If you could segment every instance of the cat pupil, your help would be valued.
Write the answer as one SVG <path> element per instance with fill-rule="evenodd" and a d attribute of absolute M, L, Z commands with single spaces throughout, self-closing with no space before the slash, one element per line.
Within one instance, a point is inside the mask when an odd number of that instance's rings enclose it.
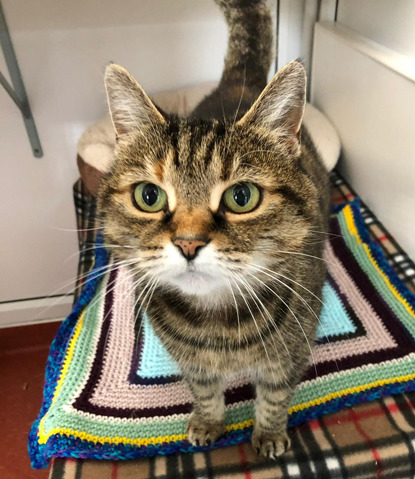
<path fill-rule="evenodd" d="M 246 185 L 241 185 L 235 187 L 233 194 L 234 199 L 237 204 L 242 207 L 246 205 L 249 202 L 251 195 L 249 187 Z"/>
<path fill-rule="evenodd" d="M 155 204 L 157 200 L 159 195 L 157 186 L 153 184 L 148 184 L 143 188 L 142 195 L 143 201 L 149 206 L 151 206 Z"/>

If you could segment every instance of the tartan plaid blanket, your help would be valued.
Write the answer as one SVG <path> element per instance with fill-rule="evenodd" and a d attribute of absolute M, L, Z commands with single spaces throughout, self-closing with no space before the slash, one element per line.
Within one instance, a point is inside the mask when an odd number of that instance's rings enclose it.
<path fill-rule="evenodd" d="M 245 444 L 192 455 L 166 456 L 117 463 L 74 460 L 55 460 L 51 472 L 51 479 L 90 479 L 107 477 L 112 479 L 133 478 L 218 478 L 308 478 L 313 477 L 341 478 L 345 477 L 362 478 L 411 478 L 415 477 L 415 393 L 408 393 L 371 402 L 314 420 L 290 430 L 293 448 L 276 463 L 260 459 L 253 453 L 249 444 Z M 79 276 L 89 269 L 96 229 L 94 200 L 85 192 L 82 183 L 78 182 L 74 189 L 78 221 L 81 257 L 79 265 Z M 384 228 L 363 204 L 363 216 L 372 236 L 380 245 L 402 280 L 413 290 L 415 270 L 411 262 Z M 333 204 L 339 204 L 353 200 L 356 196 L 337 174 L 333 174 Z"/>

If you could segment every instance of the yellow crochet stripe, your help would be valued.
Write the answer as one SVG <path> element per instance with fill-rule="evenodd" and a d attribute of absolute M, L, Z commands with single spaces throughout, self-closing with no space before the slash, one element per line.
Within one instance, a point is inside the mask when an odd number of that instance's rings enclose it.
<path fill-rule="evenodd" d="M 248 419 L 250 420 L 243 421 L 239 423 L 233 424 L 226 427 L 226 430 L 229 431 L 238 430 L 243 429 L 254 425 L 254 420 L 252 419 Z"/>
<path fill-rule="evenodd" d="M 409 374 L 411 375 L 400 376 L 395 378 L 391 378 L 379 380 L 374 382 L 359 386 L 348 388 L 343 390 L 328 394 L 320 398 L 304 403 L 297 405 L 292 407 L 288 409 L 289 414 L 317 405 L 322 404 L 336 398 L 346 395 L 365 391 L 365 390 L 388 384 L 399 382 L 406 382 L 415 379 L 415 374 Z"/>
<path fill-rule="evenodd" d="M 187 434 L 180 435 L 176 435 L 135 439 L 117 436 L 113 437 L 108 437 L 92 435 L 85 432 L 81 432 L 67 428 L 53 428 L 46 434 L 40 431 L 39 432 L 39 444 L 45 444 L 50 436 L 57 434 L 61 434 L 96 443 L 98 442 L 102 443 L 119 444 L 127 444 L 136 446 L 149 445 L 156 445 L 165 442 L 174 442 L 183 440 L 187 438 Z"/>
<path fill-rule="evenodd" d="M 53 399 L 51 405 L 53 405 L 56 400 L 61 389 L 64 381 L 67 375 L 72 359 L 77 341 L 81 332 L 84 320 L 86 309 L 84 309 L 81 314 L 78 321 L 72 338 L 71 338 L 69 346 L 59 379 L 55 390 Z"/>
<path fill-rule="evenodd" d="M 79 337 L 82 327 L 86 310 L 84 309 L 80 316 L 75 329 L 69 345 L 62 369 L 54 394 L 49 411 L 55 402 L 61 389 L 71 363 L 77 341 Z M 41 438 L 46 438 L 45 443 L 49 435 L 44 433 L 44 422 L 47 416 L 46 414 L 41 420 L 39 426 L 39 437 L 40 443 L 42 443 Z"/>
<path fill-rule="evenodd" d="M 373 257 L 368 245 L 362 241 L 355 224 L 352 209 L 350 205 L 347 205 L 343 210 L 348 227 L 351 234 L 356 237 L 359 245 L 363 246 L 364 249 L 369 259 L 377 271 L 381 276 L 389 288 L 397 299 L 403 304 L 405 308 L 412 317 L 415 318 L 415 312 L 409 304 L 406 299 L 402 297 L 398 291 L 385 274 L 379 267 L 376 261 Z"/>
<path fill-rule="evenodd" d="M 137 446 L 148 445 L 154 445 L 161 444 L 165 442 L 175 442 L 187 439 L 187 434 L 154 437 L 148 438 L 134 439 L 116 436 L 117 437 L 105 437 L 92 435 L 85 432 L 81 432 L 67 428 L 53 428 L 46 434 L 39 430 L 39 443 L 44 444 L 46 443 L 49 437 L 55 434 L 60 434 L 70 436 L 95 443 L 126 444 Z M 253 425 L 254 421 L 252 419 L 231 425 L 226 428 L 228 431 L 244 429 Z"/>

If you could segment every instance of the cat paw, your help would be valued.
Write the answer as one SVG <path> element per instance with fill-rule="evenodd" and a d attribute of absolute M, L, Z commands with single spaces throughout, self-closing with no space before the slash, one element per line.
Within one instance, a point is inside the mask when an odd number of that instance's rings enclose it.
<path fill-rule="evenodd" d="M 251 442 L 254 449 L 258 455 L 271 459 L 275 459 L 285 453 L 291 446 L 291 442 L 286 432 L 279 434 L 274 435 L 269 433 L 265 433 L 260 431 L 254 431 L 252 437 Z"/>
<path fill-rule="evenodd" d="M 207 446 L 211 444 L 215 441 L 222 435 L 225 433 L 225 427 L 223 423 L 211 423 L 207 422 L 198 416 L 191 414 L 187 427 L 188 440 L 192 445 L 199 446 Z"/>

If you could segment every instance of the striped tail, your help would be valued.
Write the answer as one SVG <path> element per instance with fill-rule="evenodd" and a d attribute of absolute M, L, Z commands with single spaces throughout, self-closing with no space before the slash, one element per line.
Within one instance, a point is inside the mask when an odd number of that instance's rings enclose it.
<path fill-rule="evenodd" d="M 203 99 L 193 112 L 191 116 L 195 118 L 215 118 L 219 120 L 225 118 L 239 118 L 254 102 L 267 84 L 267 75 L 272 61 L 273 43 L 272 23 L 271 16 L 265 0 L 214 0 L 224 14 L 229 29 L 228 45 L 223 73 L 218 87 L 209 95 Z"/>
<path fill-rule="evenodd" d="M 267 75 L 272 61 L 273 41 L 272 24 L 270 12 L 264 0 L 214 0 L 223 13 L 227 23 L 229 32 L 227 53 L 225 59 L 225 65 L 220 84 L 244 84 L 261 92 L 267 83 Z"/>

